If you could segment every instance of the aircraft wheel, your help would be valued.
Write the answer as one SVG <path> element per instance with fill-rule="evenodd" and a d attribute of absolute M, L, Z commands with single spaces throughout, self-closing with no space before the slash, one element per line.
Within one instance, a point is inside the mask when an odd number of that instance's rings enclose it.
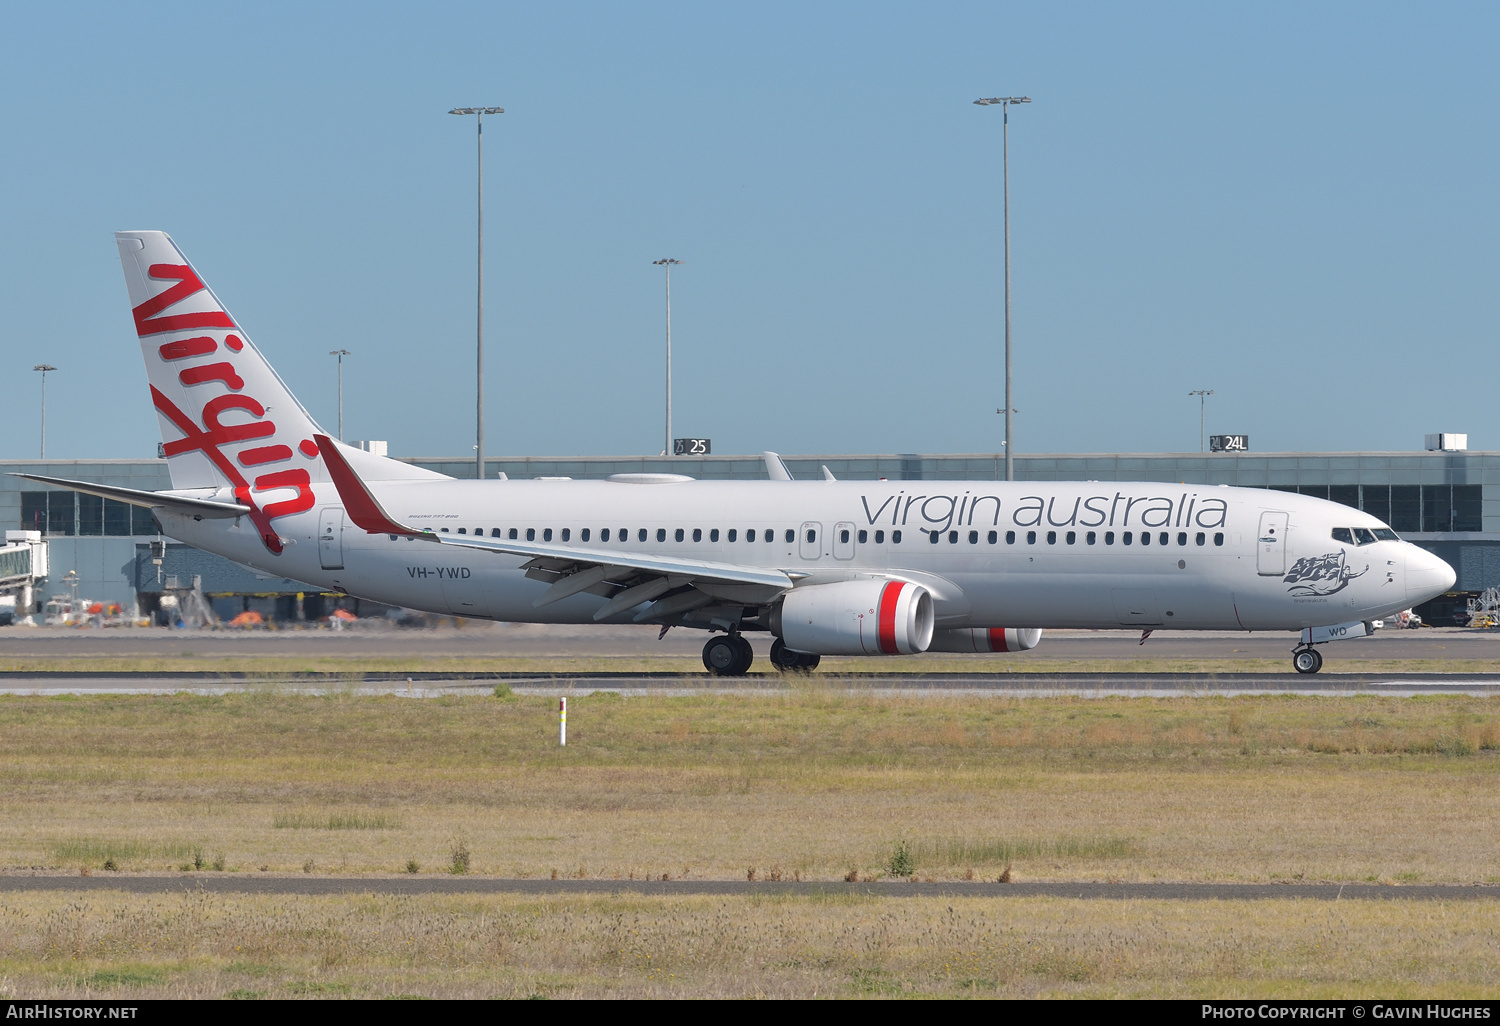
<path fill-rule="evenodd" d="M 770 654 L 770 658 L 774 666 L 782 672 L 808 672 L 817 667 L 820 661 L 820 656 L 815 654 L 796 652 L 787 648 L 782 640 L 778 638 L 773 643 Z"/>
<path fill-rule="evenodd" d="M 743 675 L 748 672 L 754 661 L 754 652 L 750 643 L 742 635 L 732 637 L 740 654 L 740 661 L 732 675 Z"/>
<path fill-rule="evenodd" d="M 703 651 L 703 662 L 707 670 L 717 676 L 735 676 L 744 674 L 748 668 L 750 660 L 746 658 L 745 650 L 749 647 L 741 638 L 725 635 L 715 635 L 705 645 Z"/>
<path fill-rule="evenodd" d="M 1295 651 L 1293 657 L 1293 664 L 1297 672 L 1304 674 L 1315 674 L 1321 669 L 1323 662 L 1321 654 L 1311 647 Z"/>

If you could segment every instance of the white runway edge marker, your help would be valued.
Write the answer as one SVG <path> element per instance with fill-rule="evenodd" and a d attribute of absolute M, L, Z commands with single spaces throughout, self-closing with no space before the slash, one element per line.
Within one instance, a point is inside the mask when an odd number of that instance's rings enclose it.
<path fill-rule="evenodd" d="M 560 741 L 560 746 L 566 746 L 566 728 L 567 724 L 566 715 L 566 697 L 564 696 L 559 698 L 560 720 L 560 731 L 559 735 Z"/>

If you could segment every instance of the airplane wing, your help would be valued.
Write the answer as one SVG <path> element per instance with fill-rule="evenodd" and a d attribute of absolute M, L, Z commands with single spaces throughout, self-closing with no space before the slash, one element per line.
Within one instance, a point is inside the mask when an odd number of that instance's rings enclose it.
<path fill-rule="evenodd" d="M 539 607 L 585 591 L 611 598 L 593 617 L 599 621 L 649 601 L 654 603 L 635 618 L 639 621 L 661 619 L 718 601 L 755 605 L 768 602 L 793 586 L 793 575 L 779 570 L 582 546 L 507 540 L 476 535 L 454 536 L 402 524 L 392 518 L 326 435 L 314 435 L 349 518 L 366 532 L 399 535 L 444 545 L 529 557 L 526 576 L 553 584 L 534 604 Z"/>
<path fill-rule="evenodd" d="M 23 473 L 11 473 L 17 477 L 143 507 L 162 508 L 199 518 L 230 518 L 242 516 L 251 512 L 249 507 L 235 503 L 228 503 L 173 494 L 97 484 L 92 482 Z"/>

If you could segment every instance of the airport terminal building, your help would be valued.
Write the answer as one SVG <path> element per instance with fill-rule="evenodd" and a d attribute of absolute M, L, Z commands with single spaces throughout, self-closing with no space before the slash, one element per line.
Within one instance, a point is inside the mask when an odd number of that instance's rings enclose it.
<path fill-rule="evenodd" d="M 1458 573 L 1456 591 L 1421 610 L 1430 623 L 1448 623 L 1470 596 L 1500 583 L 1500 452 L 1430 451 L 1363 453 L 1064 454 L 1018 455 L 1014 462 L 1017 481 L 1150 481 L 1263 488 L 1318 496 L 1368 511 L 1408 539 L 1448 561 Z M 81 597 L 150 609 L 166 588 L 186 588 L 195 576 L 220 615 L 251 607 L 276 617 L 313 616 L 336 598 L 300 582 L 261 576 L 230 561 L 177 544 L 167 544 L 161 566 L 151 560 L 150 543 L 158 538 L 148 511 L 97 497 L 43 487 L 8 474 L 34 473 L 151 490 L 170 488 L 165 460 L 0 461 L 0 528 L 41 531 L 50 543 L 52 578 L 38 588 L 38 599 L 61 589 L 57 582 L 72 569 Z M 487 476 L 601 478 L 620 473 L 671 472 L 708 480 L 765 478 L 765 466 L 760 456 L 686 456 L 678 457 L 631 457 L 487 458 Z M 893 454 L 783 457 L 796 479 L 821 479 L 824 466 L 841 480 L 995 480 L 1003 475 L 1003 458 L 992 454 L 946 455 Z M 407 462 L 457 478 L 474 477 L 472 459 L 408 459 Z"/>

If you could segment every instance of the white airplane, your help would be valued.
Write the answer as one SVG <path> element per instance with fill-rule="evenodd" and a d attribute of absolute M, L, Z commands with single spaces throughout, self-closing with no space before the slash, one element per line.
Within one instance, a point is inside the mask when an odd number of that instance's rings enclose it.
<path fill-rule="evenodd" d="M 32 480 L 151 508 L 163 534 L 264 572 L 383 603 L 452 615 L 516 622 L 644 623 L 705 629 L 704 664 L 715 675 L 743 675 L 754 657 L 745 633 L 770 632 L 772 664 L 782 669 L 812 669 L 823 654 L 884 655 L 936 652 L 1016 652 L 1036 647 L 1043 628 L 1178 630 L 1301 631 L 1292 659 L 1299 673 L 1318 672 L 1321 643 L 1368 635 L 1375 621 L 1442 594 L 1456 583 L 1452 568 L 1363 511 L 1282 491 L 1165 483 L 1050 483 L 793 481 L 776 454 L 766 454 L 769 481 L 704 482 L 673 474 L 621 474 L 605 480 L 458 480 L 343 445 L 316 424 L 165 232 L 131 231 L 116 235 L 173 488 L 155 493 L 32 474 Z"/>

